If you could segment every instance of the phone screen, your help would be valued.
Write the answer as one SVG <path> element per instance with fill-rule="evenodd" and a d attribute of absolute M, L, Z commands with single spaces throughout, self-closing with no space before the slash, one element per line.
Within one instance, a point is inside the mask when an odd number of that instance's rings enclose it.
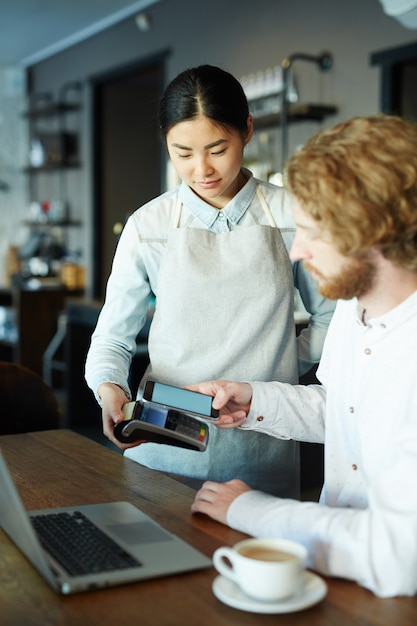
<path fill-rule="evenodd" d="M 151 398 L 153 402 L 170 406 L 182 410 L 191 412 L 209 417 L 216 416 L 212 409 L 212 397 L 207 395 L 176 387 L 156 382 L 154 382 Z"/>

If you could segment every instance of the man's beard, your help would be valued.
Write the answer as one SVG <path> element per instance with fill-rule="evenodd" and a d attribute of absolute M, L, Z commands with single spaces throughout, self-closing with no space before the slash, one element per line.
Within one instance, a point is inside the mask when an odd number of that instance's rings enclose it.
<path fill-rule="evenodd" d="M 374 265 L 367 259 L 361 258 L 352 258 L 347 266 L 346 265 L 338 275 L 327 278 L 307 262 L 304 262 L 304 267 L 308 270 L 312 271 L 319 277 L 318 282 L 318 289 L 322 296 L 328 299 L 335 300 L 339 299 L 348 300 L 354 297 L 360 297 L 365 294 L 370 290 L 374 283 L 375 269 Z"/>

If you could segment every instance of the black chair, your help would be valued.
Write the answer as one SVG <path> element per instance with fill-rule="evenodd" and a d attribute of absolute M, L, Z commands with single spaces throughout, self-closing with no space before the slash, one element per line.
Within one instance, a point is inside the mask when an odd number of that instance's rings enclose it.
<path fill-rule="evenodd" d="M 45 430 L 56 429 L 61 426 L 61 408 L 53 391 L 42 379 L 38 374 L 23 366 L 8 362 L 0 362 L 0 435 L 21 433 Z"/>

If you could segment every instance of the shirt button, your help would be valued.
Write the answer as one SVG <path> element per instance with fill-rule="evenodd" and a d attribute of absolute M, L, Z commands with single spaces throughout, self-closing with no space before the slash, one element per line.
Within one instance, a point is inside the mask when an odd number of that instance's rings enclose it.
<path fill-rule="evenodd" d="M 358 468 L 359 467 L 355 464 L 352 464 L 352 468 L 355 472 Z"/>
<path fill-rule="evenodd" d="M 350 413 L 354 413 L 355 411 L 354 407 L 353 406 L 349 407 L 349 409 Z"/>
<path fill-rule="evenodd" d="M 262 422 L 264 418 L 262 417 L 264 416 L 258 416 L 257 419 L 258 422 Z"/>
<path fill-rule="evenodd" d="M 370 348 L 366 348 L 364 351 L 366 355 L 370 355 L 371 354 L 371 350 Z"/>
<path fill-rule="evenodd" d="M 224 219 L 224 215 L 221 211 L 218 215 L 220 219 Z"/>

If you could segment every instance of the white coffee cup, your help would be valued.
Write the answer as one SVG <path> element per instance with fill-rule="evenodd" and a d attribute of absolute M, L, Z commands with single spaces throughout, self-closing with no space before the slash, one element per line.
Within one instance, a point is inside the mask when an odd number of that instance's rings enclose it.
<path fill-rule="evenodd" d="M 235 582 L 245 594 L 259 601 L 279 601 L 292 595 L 302 586 L 302 580 L 307 554 L 306 548 L 302 545 L 293 541 L 281 539 L 253 539 L 242 540 L 232 547 L 221 547 L 215 551 L 212 562 L 219 573 Z"/>

